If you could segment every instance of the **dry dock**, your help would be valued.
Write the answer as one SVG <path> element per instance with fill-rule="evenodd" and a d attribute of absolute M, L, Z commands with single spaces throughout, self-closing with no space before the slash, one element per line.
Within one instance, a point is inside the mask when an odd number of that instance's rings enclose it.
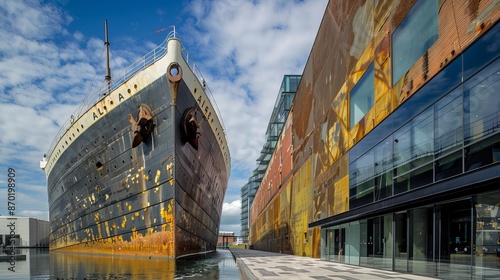
<path fill-rule="evenodd" d="M 320 280 L 332 279 L 353 280 L 366 279 L 375 280 L 379 279 L 416 280 L 437 279 L 434 278 L 375 269 L 331 262 L 313 258 L 296 256 L 263 251 L 239 249 L 231 248 L 230 250 L 235 259 L 243 280 L 249 280 L 264 279 L 268 280 L 287 279 L 313 279 Z"/>

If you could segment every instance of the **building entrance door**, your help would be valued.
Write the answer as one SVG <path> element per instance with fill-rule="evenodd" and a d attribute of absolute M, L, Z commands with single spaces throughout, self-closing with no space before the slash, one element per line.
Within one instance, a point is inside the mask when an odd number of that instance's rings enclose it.
<path fill-rule="evenodd" d="M 471 200 L 469 199 L 438 206 L 439 227 L 437 239 L 440 240 L 439 245 L 439 260 L 438 275 L 441 277 L 470 277 L 472 270 L 472 231 L 472 209 Z"/>
<path fill-rule="evenodd" d="M 333 233 L 328 235 L 332 237 L 332 239 L 330 243 L 329 242 L 330 252 L 330 260 L 337 262 L 344 263 L 345 261 L 345 232 L 346 234 L 345 228 L 336 227 L 329 230 Z"/>

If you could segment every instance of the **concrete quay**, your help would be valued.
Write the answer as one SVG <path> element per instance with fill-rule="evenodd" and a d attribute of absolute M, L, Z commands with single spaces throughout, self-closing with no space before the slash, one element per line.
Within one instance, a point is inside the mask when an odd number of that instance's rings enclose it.
<path fill-rule="evenodd" d="M 241 274 L 243 280 L 253 280 L 262 279 L 267 280 L 290 279 L 306 279 L 325 280 L 329 279 L 350 280 L 357 280 L 364 279 L 375 280 L 379 279 L 410 280 L 422 280 L 437 279 L 428 277 L 369 268 L 326 261 L 318 259 L 263 251 L 242 249 L 230 248 Z"/>

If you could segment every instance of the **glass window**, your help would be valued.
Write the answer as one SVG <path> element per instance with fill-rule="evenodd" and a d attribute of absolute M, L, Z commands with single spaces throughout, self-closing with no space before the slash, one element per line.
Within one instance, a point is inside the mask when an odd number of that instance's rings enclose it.
<path fill-rule="evenodd" d="M 399 194 L 422 186 L 427 185 L 433 182 L 433 165 L 434 164 L 430 163 L 396 178 L 395 177 L 394 184 L 394 194 Z"/>
<path fill-rule="evenodd" d="M 455 152 L 444 157 L 440 159 L 435 161 L 435 180 L 437 181 L 445 179 L 455 175 L 462 174 L 462 149 Z"/>
<path fill-rule="evenodd" d="M 374 148 L 375 160 L 375 192 L 374 197 L 375 201 L 388 197 L 392 195 L 392 179 L 393 157 L 393 138 L 392 136 L 383 141 L 378 145 Z"/>
<path fill-rule="evenodd" d="M 500 35 L 500 25 L 496 24 L 488 33 L 483 36 L 463 53 L 464 67 L 464 78 L 466 79 L 475 73 L 485 65 L 499 56 L 500 52 L 500 44 L 498 44 L 498 38 Z"/>
<path fill-rule="evenodd" d="M 468 171 L 491 164 L 496 163 L 500 161 L 500 134 L 496 134 L 492 136 L 481 141 L 475 143 L 465 148 L 465 171 Z"/>
<path fill-rule="evenodd" d="M 395 175 L 398 176 L 412 169 L 433 160 L 434 143 L 433 136 L 433 111 L 429 108 L 421 114 L 416 117 L 410 122 L 394 133 L 394 151 Z"/>
<path fill-rule="evenodd" d="M 495 269 L 498 269 L 498 262 L 491 260 L 498 260 L 500 255 L 497 251 L 500 247 L 500 226 L 499 228 L 500 220 L 500 192 L 495 192 L 493 193 L 486 193 L 477 196 L 477 201 L 475 204 L 475 209 L 476 217 L 475 226 L 476 234 L 474 235 L 475 239 L 476 257 L 476 263 L 480 263 L 484 267 Z"/>
<path fill-rule="evenodd" d="M 434 145 L 434 139 L 433 135 L 434 130 L 433 117 L 433 112 L 432 108 L 430 108 L 412 120 L 412 137 L 413 145 L 411 150 L 412 164 L 412 168 L 417 167 L 430 161 L 432 161 L 433 157 Z"/>
<path fill-rule="evenodd" d="M 374 68 L 372 63 L 365 72 L 361 78 L 355 86 L 350 93 L 350 128 L 354 127 L 374 105 Z"/>
<path fill-rule="evenodd" d="M 434 108 L 435 134 L 435 155 L 438 156 L 462 145 L 463 139 L 463 126 L 462 121 L 463 117 L 462 115 L 463 111 L 462 106 L 462 88 L 460 86 L 435 104 Z"/>
<path fill-rule="evenodd" d="M 500 131 L 500 98 L 497 97 L 500 90 L 500 61 L 498 59 L 465 83 L 464 84 L 464 119 L 465 145 L 493 133 Z"/>
<path fill-rule="evenodd" d="M 437 7 L 438 1 L 418 0 L 411 9 L 408 14 L 393 33 L 392 38 L 393 43 L 392 47 L 393 63 L 393 84 L 395 84 L 428 49 L 438 39 L 438 20 Z"/>
<path fill-rule="evenodd" d="M 410 158 L 411 142 L 411 122 L 409 124 L 398 130 L 394 135 L 394 157 L 395 171 L 395 175 L 401 174 L 406 172 L 410 170 L 409 164 L 411 157 Z"/>
<path fill-rule="evenodd" d="M 374 151 L 372 150 L 367 153 L 351 164 L 350 169 L 350 209 L 365 205 L 365 204 L 373 202 L 374 174 Z"/>

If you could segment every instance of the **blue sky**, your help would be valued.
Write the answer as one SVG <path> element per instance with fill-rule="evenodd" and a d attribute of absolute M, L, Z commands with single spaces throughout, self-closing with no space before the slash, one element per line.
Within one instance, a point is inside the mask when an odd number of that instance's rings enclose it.
<path fill-rule="evenodd" d="M 302 74 L 327 4 L 327 0 L 306 0 L 302 1 L 280 0 L 247 0 L 137 1 L 15 0 L 0 0 L 0 215 L 7 215 L 7 182 L 8 168 L 16 169 L 16 215 L 48 220 L 48 208 L 45 175 L 39 168 L 39 161 L 48 150 L 61 125 L 65 122 L 85 97 L 104 82 L 104 20 L 108 19 L 111 50 L 111 72 L 117 73 L 163 41 L 173 25 L 189 54 L 201 71 L 216 101 L 226 129 L 232 160 L 231 176 L 225 198 L 220 230 L 240 232 L 240 188 L 248 181 L 265 140 L 264 134 L 284 74 Z"/>

